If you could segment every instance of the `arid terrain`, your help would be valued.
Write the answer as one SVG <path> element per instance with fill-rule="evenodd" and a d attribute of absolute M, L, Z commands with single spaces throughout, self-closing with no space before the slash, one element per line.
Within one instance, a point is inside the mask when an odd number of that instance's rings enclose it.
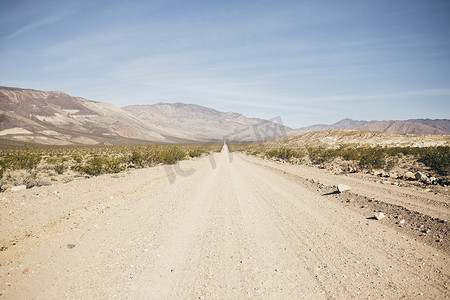
<path fill-rule="evenodd" d="M 377 184 L 354 175 L 334 175 L 325 170 L 264 160 L 239 153 L 229 153 L 226 146 L 221 153 L 183 161 L 174 166 L 160 166 L 78 180 L 14 192 L 9 190 L 1 194 L 0 235 L 0 294 L 5 299 L 117 298 L 146 299 L 240 299 L 244 298 L 271 299 L 315 299 L 322 298 L 399 299 L 442 299 L 450 296 L 448 222 L 450 214 L 448 189 L 436 194 L 416 188 Z M 337 184 L 344 184 L 352 189 L 341 193 L 335 192 Z M 375 219 L 374 214 L 381 211 L 386 218 Z"/>

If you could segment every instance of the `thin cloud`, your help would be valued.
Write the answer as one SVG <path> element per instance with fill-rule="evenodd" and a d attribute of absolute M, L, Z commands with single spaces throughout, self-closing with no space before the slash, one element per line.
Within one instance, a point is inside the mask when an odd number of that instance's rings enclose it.
<path fill-rule="evenodd" d="M 65 10 L 52 15 L 45 18 L 40 19 L 28 24 L 23 26 L 10 35 L 9 34 L 8 38 L 12 38 L 19 35 L 38 28 L 47 25 L 57 22 L 77 12 L 76 10 Z"/>

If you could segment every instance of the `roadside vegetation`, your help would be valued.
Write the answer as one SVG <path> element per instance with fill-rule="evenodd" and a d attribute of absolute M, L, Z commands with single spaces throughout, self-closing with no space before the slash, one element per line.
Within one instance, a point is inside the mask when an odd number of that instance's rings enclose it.
<path fill-rule="evenodd" d="M 344 145 L 334 148 L 317 147 L 289 148 L 279 146 L 260 144 L 235 144 L 229 146 L 230 151 L 237 151 L 270 159 L 283 161 L 292 163 L 309 164 L 320 166 L 331 164 L 338 165 L 343 171 L 362 172 L 366 172 L 378 169 L 389 172 L 395 168 L 402 167 L 403 169 L 414 168 L 414 166 L 421 165 L 425 166 L 427 170 L 436 175 L 446 177 L 450 175 L 450 146 L 422 147 L 357 147 Z"/>
<path fill-rule="evenodd" d="M 77 177 L 92 176 L 117 173 L 132 169 L 156 166 L 162 164 L 175 164 L 181 160 L 198 157 L 213 152 L 219 152 L 222 146 L 218 144 L 172 145 L 137 145 L 115 146 L 38 146 L 29 144 L 22 147 L 0 147 L 0 192 L 13 186 L 24 185 L 28 188 L 35 186 L 49 185 L 54 181 L 62 180 L 67 182 Z"/>

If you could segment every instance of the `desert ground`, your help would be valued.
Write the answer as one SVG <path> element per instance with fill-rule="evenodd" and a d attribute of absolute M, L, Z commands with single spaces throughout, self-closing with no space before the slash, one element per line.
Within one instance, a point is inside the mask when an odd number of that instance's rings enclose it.
<path fill-rule="evenodd" d="M 450 214 L 448 194 L 437 194 L 416 188 L 379 184 L 353 176 L 337 176 L 312 167 L 284 164 L 230 152 L 224 147 L 221 153 L 180 162 L 176 165 L 139 169 L 114 175 L 110 174 L 14 192 L 9 190 L 1 194 L 0 221 L 0 293 L 3 299 L 61 299 L 65 298 L 102 299 L 348 299 L 354 298 L 365 299 L 442 299 L 450 296 L 448 222 Z M 352 189 L 341 194 L 334 192 L 337 184 L 346 184 Z M 373 214 L 381 210 L 386 217 L 377 221 Z"/>

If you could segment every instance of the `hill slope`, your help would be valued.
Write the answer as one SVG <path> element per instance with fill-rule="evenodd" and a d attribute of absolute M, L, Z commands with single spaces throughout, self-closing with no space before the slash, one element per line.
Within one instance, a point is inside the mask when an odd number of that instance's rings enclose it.
<path fill-rule="evenodd" d="M 300 135 L 289 136 L 286 138 L 272 143 L 285 147 L 303 147 L 306 145 L 312 147 L 316 146 L 333 147 L 337 147 L 341 145 L 368 146 L 410 146 L 414 147 L 435 146 L 439 146 L 450 145 L 450 135 L 428 135 L 398 134 L 387 132 L 366 131 L 360 130 L 337 129 L 333 130 L 308 132 Z"/>
<path fill-rule="evenodd" d="M 2 144 L 7 143 L 30 141 L 40 144 L 65 145 L 76 144 L 110 144 L 141 143 L 145 141 L 164 143 L 173 143 L 181 140 L 162 131 L 147 126 L 130 114 L 115 106 L 107 103 L 92 101 L 77 97 L 73 97 L 61 92 L 48 92 L 24 89 L 0 87 L 0 138 L 2 138 Z"/>
<path fill-rule="evenodd" d="M 172 104 L 161 103 L 150 105 L 129 106 L 122 109 L 107 103 L 93 101 L 71 96 L 62 92 L 53 92 L 5 87 L 0 87 L 0 145 L 21 145 L 25 142 L 33 142 L 37 144 L 62 145 L 128 144 L 139 143 L 190 143 L 228 140 L 233 141 L 261 141 L 283 135 L 292 129 L 273 122 L 254 118 L 248 118 L 243 115 L 231 112 L 225 113 L 201 106 L 180 103 Z"/>
<path fill-rule="evenodd" d="M 299 135 L 307 132 L 318 131 L 341 129 L 375 131 L 388 132 L 398 134 L 450 134 L 450 120 L 446 119 L 439 119 L 435 120 L 427 119 L 412 119 L 404 121 L 399 120 L 379 121 L 358 121 L 350 119 L 344 119 L 332 125 L 321 124 L 309 126 L 292 131 L 289 135 Z"/>
<path fill-rule="evenodd" d="M 196 139 L 202 141 L 220 141 L 224 140 L 233 141 L 257 141 L 270 139 L 284 134 L 292 130 L 292 129 L 276 123 L 261 119 L 255 118 L 248 118 L 243 115 L 231 112 L 222 112 L 209 108 L 197 105 L 180 103 L 169 104 L 167 103 L 159 103 L 152 105 L 136 105 L 123 107 L 123 109 L 136 117 L 147 125 L 166 131 L 174 135 L 179 133 L 183 138 Z"/>

